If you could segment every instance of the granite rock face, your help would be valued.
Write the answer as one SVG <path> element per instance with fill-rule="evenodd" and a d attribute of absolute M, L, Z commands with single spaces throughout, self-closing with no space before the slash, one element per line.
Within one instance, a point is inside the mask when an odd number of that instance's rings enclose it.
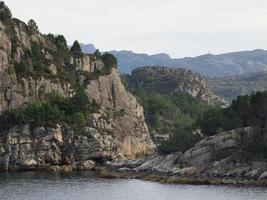
<path fill-rule="evenodd" d="M 114 139 L 116 143 L 120 144 L 117 151 L 129 158 L 134 157 L 137 155 L 147 155 L 152 153 L 154 148 L 153 143 L 150 138 L 148 129 L 144 118 L 143 109 L 132 94 L 125 90 L 120 78 L 118 71 L 115 69 L 113 69 L 110 75 L 100 77 L 95 80 L 90 81 L 86 89 L 86 93 L 89 97 L 93 99 L 102 106 L 102 110 L 106 112 L 117 113 L 118 115 L 113 121 L 113 126 L 118 128 L 112 130 L 116 132 Z"/>
<path fill-rule="evenodd" d="M 101 70 L 104 66 L 104 64 L 101 60 L 95 59 L 93 55 L 84 55 L 82 56 L 71 57 L 70 60 L 70 64 L 74 65 L 76 70 L 91 72 L 93 72 L 97 70 Z"/>
<path fill-rule="evenodd" d="M 46 169 L 52 166 L 62 166 L 66 165 L 71 167 L 72 170 L 90 170 L 94 168 L 96 162 L 101 162 L 102 160 L 111 159 L 116 153 L 113 151 L 114 145 L 113 137 L 105 133 L 101 133 L 95 129 L 90 127 L 86 127 L 78 134 L 67 126 L 45 127 L 32 128 L 30 124 L 13 128 L 5 132 L 2 132 L 0 136 L 0 170 L 13 170 Z"/>

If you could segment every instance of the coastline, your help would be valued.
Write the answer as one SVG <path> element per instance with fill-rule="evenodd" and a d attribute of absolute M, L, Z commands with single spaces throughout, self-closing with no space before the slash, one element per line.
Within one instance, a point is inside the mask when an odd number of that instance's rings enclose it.
<path fill-rule="evenodd" d="M 137 179 L 162 183 L 174 184 L 203 185 L 223 185 L 244 186 L 267 187 L 267 179 L 263 180 L 250 179 L 226 178 L 209 178 L 205 177 L 189 176 L 177 176 L 173 175 L 163 174 L 148 172 L 133 173 L 125 172 L 120 172 L 112 170 L 109 169 L 104 167 L 105 168 L 98 169 L 97 173 L 101 178 L 114 179 Z"/>
<path fill-rule="evenodd" d="M 240 186 L 263 187 L 267 187 L 267 179 L 260 180 L 254 179 L 227 178 L 224 177 L 220 178 L 201 177 L 193 176 L 178 176 L 170 174 L 164 173 L 160 173 L 150 172 L 146 171 L 142 172 L 125 171 L 121 172 L 102 165 L 97 166 L 92 170 L 80 170 L 73 168 L 73 165 L 57 165 L 51 166 L 44 166 L 37 168 L 28 168 L 22 169 L 24 168 L 17 169 L 13 168 L 8 171 L 0 171 L 0 174 L 5 173 L 18 173 L 31 172 L 29 171 L 36 172 L 45 172 L 55 174 L 59 174 L 63 173 L 69 175 L 76 173 L 85 173 L 91 177 L 97 177 L 107 179 L 136 179 L 161 183 L 171 184 L 194 185 L 215 185 L 219 186 L 224 185 Z"/>

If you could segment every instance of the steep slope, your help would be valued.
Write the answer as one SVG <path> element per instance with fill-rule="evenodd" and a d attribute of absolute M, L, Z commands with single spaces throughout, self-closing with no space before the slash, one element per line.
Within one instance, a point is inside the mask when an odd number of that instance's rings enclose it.
<path fill-rule="evenodd" d="M 117 57 L 118 61 L 118 65 L 121 72 L 126 74 L 130 74 L 132 70 L 137 69 L 135 68 L 146 66 L 164 66 L 174 68 L 184 68 L 192 70 L 199 73 L 204 76 L 215 77 L 229 76 L 248 73 L 252 73 L 260 71 L 267 71 L 267 51 L 263 50 L 255 50 L 251 51 L 236 52 L 217 55 L 209 54 L 196 57 L 189 57 L 177 59 L 171 59 L 169 55 L 165 54 L 152 55 L 144 54 L 140 54 L 129 51 L 111 51 Z"/>
<path fill-rule="evenodd" d="M 122 83 L 112 55 L 86 54 L 81 53 L 77 46 L 69 51 L 64 36 L 42 35 L 34 22 L 28 25 L 16 19 L 7 19 L 0 22 L 0 109 L 1 113 L 10 112 L 20 112 L 19 108 L 24 108 L 36 101 L 45 102 L 50 93 L 55 93 L 66 98 L 70 98 L 80 91 L 84 91 L 92 105 L 98 104 L 101 108 L 88 116 L 87 127 L 82 127 L 78 129 L 68 128 L 67 124 L 56 123 L 42 127 L 34 127 L 31 120 L 26 124 L 7 130 L 1 130 L 0 147 L 0 165 L 5 169 L 20 169 L 24 166 L 36 168 L 43 166 L 70 164 L 85 162 L 89 159 L 99 160 L 104 159 L 123 159 L 146 155 L 153 152 L 154 146 L 150 138 L 147 126 L 144 120 L 143 109 L 138 103 L 133 95 L 126 91 Z M 9 121 L 3 121 L 0 123 L 9 123 Z M 59 131 L 60 139 L 56 136 Z M 82 113 L 77 113 L 78 117 Z"/>
<path fill-rule="evenodd" d="M 95 80 L 90 81 L 90 82 L 87 86 L 85 91 L 89 98 L 96 100 L 102 107 L 103 111 L 115 113 L 120 115 L 114 121 L 114 125 L 116 128 L 117 135 L 115 135 L 114 139 L 119 141 L 117 142 L 121 144 L 117 151 L 129 157 L 140 154 L 142 155 L 149 154 L 153 148 L 152 143 L 150 139 L 148 129 L 144 119 L 143 108 L 139 104 L 134 96 L 130 93 L 126 91 L 121 81 L 119 74 L 114 68 L 109 76 L 108 74 L 106 77 L 101 76 Z"/>
<path fill-rule="evenodd" d="M 208 84 L 211 89 L 216 95 L 221 96 L 225 98 L 230 101 L 240 95 L 244 95 L 249 94 L 253 92 L 259 91 L 263 91 L 267 89 L 267 73 L 263 71 L 262 72 L 247 74 L 235 76 L 231 76 L 218 78 L 206 78 L 206 80 Z"/>

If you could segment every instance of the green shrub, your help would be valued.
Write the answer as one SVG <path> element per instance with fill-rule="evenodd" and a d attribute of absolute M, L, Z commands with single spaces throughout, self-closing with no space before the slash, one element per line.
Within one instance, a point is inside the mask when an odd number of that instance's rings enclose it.
<path fill-rule="evenodd" d="M 117 66 L 117 60 L 115 56 L 109 53 L 106 53 L 102 55 L 102 59 L 105 66 L 105 67 L 112 68 L 112 67 L 116 68 Z"/>
<path fill-rule="evenodd" d="M 46 101 L 36 101 L 27 106 L 15 109 L 10 109 L 3 112 L 0 116 L 0 131 L 6 130 L 15 126 L 24 124 L 31 123 L 35 127 L 53 123 L 67 123 L 77 130 L 82 127 L 88 124 L 91 113 L 96 111 L 100 106 L 95 102 L 90 103 L 87 98 L 85 100 L 85 95 L 83 91 L 79 91 L 74 97 L 69 98 L 63 97 L 56 93 L 52 93 L 48 95 Z"/>
<path fill-rule="evenodd" d="M 28 70 L 27 65 L 23 60 L 21 63 L 17 63 L 14 65 L 15 71 L 18 77 L 19 76 L 25 76 L 23 75 L 27 74 Z"/>

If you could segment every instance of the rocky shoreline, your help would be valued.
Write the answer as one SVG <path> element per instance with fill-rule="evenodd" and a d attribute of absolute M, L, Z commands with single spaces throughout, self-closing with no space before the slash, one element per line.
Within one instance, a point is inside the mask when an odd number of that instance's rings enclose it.
<path fill-rule="evenodd" d="M 255 132 L 254 128 L 250 127 L 237 129 L 221 133 L 213 136 L 207 137 L 200 141 L 192 148 L 184 152 L 178 152 L 166 155 L 160 155 L 156 153 L 152 155 L 143 155 L 138 158 L 116 157 L 109 144 L 114 138 L 109 138 L 108 140 L 95 129 L 91 128 L 84 128 L 81 135 L 75 135 L 73 131 L 67 127 L 47 128 L 37 128 L 32 131 L 29 125 L 21 127 L 17 127 L 10 129 L 8 133 L 3 133 L 0 139 L 0 171 L 5 171 L 9 172 L 18 171 L 46 171 L 60 173 L 62 172 L 67 173 L 78 171 L 91 171 L 100 177 L 107 178 L 131 178 L 170 183 L 189 184 L 210 184 L 219 185 L 223 184 L 240 185 L 267 186 L 267 164 L 266 160 L 254 159 L 244 161 L 238 147 L 239 147 L 240 137 L 245 141 L 249 141 Z"/>
<path fill-rule="evenodd" d="M 244 186 L 263 187 L 267 187 L 267 179 L 255 179 L 247 178 L 243 179 L 239 178 L 221 177 L 220 178 L 212 177 L 183 176 L 178 176 L 173 174 L 161 173 L 145 171 L 141 172 L 129 171 L 124 171 L 120 169 L 115 169 L 105 165 L 101 165 L 93 166 L 93 168 L 80 168 L 76 166 L 72 165 L 56 165 L 52 166 L 43 167 L 38 168 L 24 168 L 26 169 L 20 168 L 19 170 L 14 168 L 7 172 L 0 171 L 0 173 L 7 173 L 20 172 L 22 173 L 30 171 L 39 172 L 45 172 L 54 174 L 58 174 L 63 173 L 68 175 L 72 175 L 73 173 L 82 172 L 86 172 L 86 173 L 85 176 L 96 177 L 107 179 L 138 179 L 146 181 L 150 181 L 169 184 L 174 184 L 197 185 L 221 185 Z M 87 172 L 90 172 L 89 175 Z"/>
<path fill-rule="evenodd" d="M 225 185 L 244 186 L 248 186 L 267 187 L 267 181 L 266 172 L 263 173 L 264 176 L 256 178 L 251 176 L 243 177 L 232 177 L 228 175 L 224 175 L 216 177 L 209 177 L 203 174 L 185 174 L 187 173 L 182 174 L 180 169 L 180 173 L 174 172 L 167 172 L 151 170 L 154 168 L 143 170 L 137 170 L 139 166 L 134 165 L 142 163 L 144 164 L 150 161 L 142 162 L 145 160 L 136 160 L 134 161 L 128 161 L 122 165 L 122 162 L 118 163 L 108 163 L 101 166 L 96 166 L 95 170 L 98 176 L 109 179 L 139 179 L 147 181 L 151 181 L 163 183 L 176 184 L 204 185 Z M 182 171 L 186 172 L 186 169 L 182 169 Z M 152 160 L 149 157 L 148 160 Z M 135 167 L 131 168 L 128 167 Z"/>

